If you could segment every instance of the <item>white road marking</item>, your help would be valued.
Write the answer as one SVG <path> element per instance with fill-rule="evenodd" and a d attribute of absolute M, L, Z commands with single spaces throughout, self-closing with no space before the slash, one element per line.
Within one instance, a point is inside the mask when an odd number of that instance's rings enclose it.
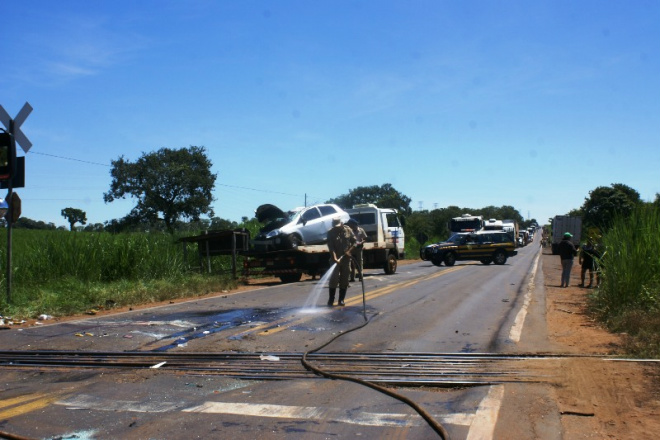
<path fill-rule="evenodd" d="M 79 395 L 74 397 L 56 402 L 56 404 L 61 405 L 73 410 L 84 409 L 89 409 L 102 411 L 106 411 L 154 413 L 160 413 L 174 411 L 185 405 L 183 402 L 154 402 L 150 401 L 146 402 L 136 401 L 123 401 L 104 399 L 89 395 Z"/>
<path fill-rule="evenodd" d="M 283 405 L 240 403 L 218 402 L 206 402 L 202 405 L 182 410 L 186 412 L 192 412 L 264 417 L 315 420 L 328 420 L 350 424 L 370 426 L 396 426 L 401 427 L 420 426 L 426 423 L 416 414 L 402 414 L 361 412 L 357 413 L 337 408 L 325 408 Z M 474 414 L 454 414 L 438 418 L 444 423 L 468 426 L 473 422 Z"/>
<path fill-rule="evenodd" d="M 166 402 L 111 400 L 88 395 L 78 395 L 55 403 L 71 410 L 85 410 L 152 413 L 159 413 L 179 411 L 191 413 L 224 414 L 259 417 L 329 421 L 356 425 L 394 427 L 408 427 L 421 426 L 426 423 L 418 414 L 357 412 L 343 409 L 269 404 L 218 402 L 207 402 L 187 409 L 184 402 Z M 495 402 L 492 390 L 482 401 L 476 414 L 461 413 L 433 416 L 439 423 L 470 427 L 470 433 L 478 425 L 478 430 L 482 431 L 490 426 L 493 430 L 499 408 L 499 402 Z"/>
<path fill-rule="evenodd" d="M 504 392 L 504 385 L 491 386 L 488 394 L 481 402 L 472 422 L 466 440 L 489 440 L 493 438 L 495 426 L 497 421 L 499 411 Z"/>
<path fill-rule="evenodd" d="M 541 254 L 540 250 L 536 258 L 530 279 L 524 299 L 523 307 L 521 309 L 518 313 L 514 321 L 514 324 L 510 330 L 509 339 L 516 343 L 520 341 L 523 326 L 531 299 L 532 293 L 534 289 L 535 276 L 538 268 L 538 264 Z"/>

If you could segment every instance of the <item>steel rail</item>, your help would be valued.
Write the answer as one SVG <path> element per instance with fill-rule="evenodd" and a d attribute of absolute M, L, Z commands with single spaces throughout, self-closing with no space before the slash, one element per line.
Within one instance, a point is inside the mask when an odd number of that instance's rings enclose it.
<path fill-rule="evenodd" d="M 546 369 L 541 361 L 567 358 L 562 355 L 523 355 L 431 353 L 314 353 L 307 357 L 328 372 L 357 377 L 374 382 L 403 386 L 468 386 L 517 382 L 549 382 L 554 376 L 551 366 Z M 0 368 L 26 368 L 58 370 L 76 368 L 135 369 L 151 368 L 164 362 L 158 370 L 199 375 L 220 375 L 257 380 L 311 379 L 320 377 L 306 370 L 300 364 L 302 353 L 275 353 L 276 358 L 262 358 L 263 353 L 169 353 L 141 352 L 91 352 L 38 350 L 40 351 L 0 351 Z M 535 366 L 527 366 L 524 361 L 533 361 Z"/>

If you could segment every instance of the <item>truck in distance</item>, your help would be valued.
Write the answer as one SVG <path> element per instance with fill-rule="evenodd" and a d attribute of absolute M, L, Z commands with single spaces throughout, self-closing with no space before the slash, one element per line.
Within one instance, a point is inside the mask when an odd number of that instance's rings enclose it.
<path fill-rule="evenodd" d="M 566 232 L 570 233 L 572 236 L 571 240 L 576 247 L 580 244 L 582 228 L 582 222 L 581 217 L 573 217 L 565 215 L 558 215 L 553 218 L 552 225 L 552 254 L 555 255 L 559 254 L 558 246 Z"/>
<path fill-rule="evenodd" d="M 449 229 L 451 233 L 462 232 L 476 232 L 481 230 L 485 227 L 485 223 L 482 215 L 476 216 L 467 213 L 458 217 L 452 218 L 449 223 Z"/>

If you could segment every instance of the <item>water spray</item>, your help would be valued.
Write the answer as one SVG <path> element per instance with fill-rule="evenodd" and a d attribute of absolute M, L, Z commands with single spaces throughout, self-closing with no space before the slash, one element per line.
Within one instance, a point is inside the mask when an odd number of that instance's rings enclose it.
<path fill-rule="evenodd" d="M 324 371 L 310 364 L 307 359 L 308 354 L 312 354 L 321 350 L 340 337 L 348 333 L 355 331 L 364 327 L 370 322 L 366 315 L 366 300 L 363 267 L 360 267 L 360 275 L 362 290 L 364 322 L 357 326 L 344 332 L 340 332 L 325 343 L 318 347 L 310 350 L 304 353 L 301 360 L 302 365 L 309 371 L 311 371 L 318 375 L 332 379 L 343 380 L 359 384 L 373 389 L 398 400 L 408 405 L 419 414 L 436 433 L 442 440 L 450 440 L 449 432 L 425 410 L 418 404 L 412 400 L 383 386 L 368 381 L 342 374 L 335 374 Z M 333 271 L 344 256 L 351 257 L 357 268 L 357 259 L 349 253 L 356 246 L 352 246 L 349 250 L 340 257 L 335 264 L 335 267 L 330 267 Z"/>

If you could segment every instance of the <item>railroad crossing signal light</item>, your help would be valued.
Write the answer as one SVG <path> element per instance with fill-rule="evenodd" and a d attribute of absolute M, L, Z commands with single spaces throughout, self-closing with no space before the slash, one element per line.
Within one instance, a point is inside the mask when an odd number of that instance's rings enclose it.
<path fill-rule="evenodd" d="M 20 156 L 16 158 L 14 171 L 11 172 L 11 183 L 13 189 L 19 188 L 23 188 L 25 185 L 25 156 Z M 0 179 L 0 189 L 5 189 L 9 187 L 10 180 L 9 178 L 5 180 Z"/>
<path fill-rule="evenodd" d="M 25 166 L 24 157 L 16 158 L 16 144 L 13 135 L 4 131 L 0 131 L 0 188 L 8 188 L 11 182 L 13 188 L 17 188 L 24 187 L 25 176 L 24 178 Z"/>
<path fill-rule="evenodd" d="M 11 177 L 12 173 L 12 144 L 13 146 L 12 138 L 10 134 L 6 132 L 0 132 L 0 180 L 7 180 Z"/>

